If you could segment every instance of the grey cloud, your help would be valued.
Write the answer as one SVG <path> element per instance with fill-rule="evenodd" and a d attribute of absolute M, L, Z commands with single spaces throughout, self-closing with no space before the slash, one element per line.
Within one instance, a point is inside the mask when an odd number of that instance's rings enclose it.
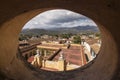
<path fill-rule="evenodd" d="M 38 16 L 35 17 L 27 23 L 24 27 L 25 28 L 45 28 L 60 27 L 70 27 L 81 26 L 90 25 L 94 25 L 95 27 L 95 23 L 93 22 L 88 18 L 84 16 L 67 10 L 49 10 L 51 11 L 43 12 L 43 13 L 38 15 Z"/>

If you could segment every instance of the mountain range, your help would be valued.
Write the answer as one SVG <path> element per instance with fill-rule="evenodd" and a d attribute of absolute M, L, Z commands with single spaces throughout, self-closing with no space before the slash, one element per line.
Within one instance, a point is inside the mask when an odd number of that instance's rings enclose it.
<path fill-rule="evenodd" d="M 69 33 L 78 34 L 76 33 L 90 32 L 99 32 L 99 29 L 97 27 L 93 26 L 76 26 L 78 27 L 74 27 L 68 28 L 69 27 L 56 28 L 42 29 L 23 29 L 21 33 L 24 34 L 30 34 L 34 35 L 47 34 L 58 34 Z"/>

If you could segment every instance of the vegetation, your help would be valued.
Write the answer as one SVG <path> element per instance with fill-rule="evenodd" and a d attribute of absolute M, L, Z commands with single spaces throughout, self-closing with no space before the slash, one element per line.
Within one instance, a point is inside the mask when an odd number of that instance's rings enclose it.
<path fill-rule="evenodd" d="M 95 36 L 100 38 L 101 36 L 101 34 L 100 33 L 96 33 Z"/>
<path fill-rule="evenodd" d="M 81 39 L 80 36 L 76 36 L 79 35 L 84 35 L 89 37 L 89 35 L 93 35 L 99 38 L 101 37 L 99 30 L 98 32 L 94 32 L 97 31 L 96 28 L 90 28 L 90 29 L 86 27 L 87 28 L 83 28 L 82 27 L 82 31 L 80 30 L 81 28 L 79 27 L 75 27 L 73 28 L 64 28 L 66 29 L 62 28 L 59 28 L 47 30 L 41 29 L 26 29 L 22 30 L 22 32 L 20 34 L 19 39 L 20 41 L 25 40 L 27 40 L 33 37 L 40 38 L 41 38 L 41 36 L 47 35 L 52 37 L 52 38 L 56 39 L 60 38 L 67 39 L 72 38 L 70 37 L 75 36 L 73 42 L 73 43 L 80 44 L 81 43 Z"/>
<path fill-rule="evenodd" d="M 27 38 L 29 37 L 22 34 L 20 34 L 19 39 L 19 41 L 25 40 L 29 39 Z"/>
<path fill-rule="evenodd" d="M 68 39 L 74 34 L 70 33 L 65 33 L 67 34 L 61 34 L 60 37 L 63 38 Z"/>
<path fill-rule="evenodd" d="M 77 44 L 81 44 L 81 37 L 77 35 L 77 37 L 76 35 L 73 39 L 73 43 Z"/>

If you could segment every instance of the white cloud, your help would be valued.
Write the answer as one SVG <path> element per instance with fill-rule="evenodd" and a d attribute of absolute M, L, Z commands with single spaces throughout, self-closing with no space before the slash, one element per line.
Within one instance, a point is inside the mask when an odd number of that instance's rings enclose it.
<path fill-rule="evenodd" d="M 62 10 L 56 9 L 58 10 L 52 10 L 44 12 L 38 15 L 32 19 L 27 23 L 25 24 L 24 29 L 27 28 L 42 28 L 46 29 L 46 28 L 61 27 L 69 27 L 84 26 L 88 25 L 92 26 L 96 26 L 96 25 L 93 21 L 86 17 L 77 13 L 70 11 L 66 10 Z"/>

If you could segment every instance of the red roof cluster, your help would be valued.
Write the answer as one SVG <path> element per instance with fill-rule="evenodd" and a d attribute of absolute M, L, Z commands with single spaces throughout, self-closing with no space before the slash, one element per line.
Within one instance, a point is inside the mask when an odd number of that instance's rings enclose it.
<path fill-rule="evenodd" d="M 82 48 L 82 46 L 72 46 L 68 49 L 62 49 L 63 54 L 67 62 L 78 65 L 80 65 L 86 64 L 86 62 Z M 59 54 L 53 59 L 56 60 L 59 58 Z M 83 59 L 83 64 L 82 63 L 82 57 Z"/>
<path fill-rule="evenodd" d="M 83 47 L 81 46 L 75 46 L 71 45 L 70 48 L 66 49 L 62 49 L 61 51 L 63 52 L 64 57 L 67 62 L 81 66 L 81 65 L 86 64 L 86 60 L 83 52 Z M 34 60 L 34 56 L 30 56 L 32 57 L 28 58 L 28 62 L 30 62 L 30 63 Z M 53 60 L 58 60 L 58 59 L 60 55 L 58 53 L 54 58 Z M 47 45 L 46 44 L 46 46 L 47 46 Z M 49 44 L 49 46 L 50 46 L 50 45 Z"/>

